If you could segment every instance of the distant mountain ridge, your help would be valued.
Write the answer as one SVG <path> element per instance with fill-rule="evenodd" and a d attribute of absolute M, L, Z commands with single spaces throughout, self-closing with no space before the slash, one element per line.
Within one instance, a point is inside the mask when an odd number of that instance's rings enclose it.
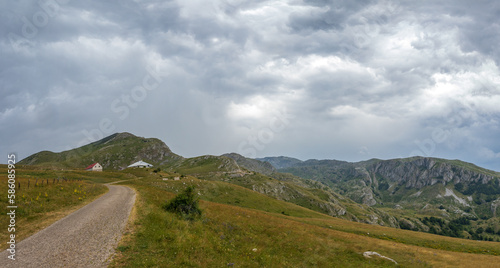
<path fill-rule="evenodd" d="M 470 219 L 477 220 L 475 228 L 483 228 L 500 229 L 497 217 L 500 213 L 500 173 L 482 168 L 470 163 L 457 160 L 450 160 L 426 157 L 410 157 L 410 158 L 386 160 L 373 159 L 355 163 L 333 160 L 310 160 L 298 162 L 285 168 L 276 169 L 280 172 L 287 172 L 297 176 L 322 182 L 340 194 L 350 198 L 358 203 L 382 209 L 395 217 L 399 215 L 399 225 L 408 229 L 430 231 L 446 235 L 478 239 L 479 233 L 465 233 L 457 231 L 443 230 L 422 219 L 429 216 L 443 217 L 451 220 L 455 219 L 465 223 Z M 265 158 L 271 163 L 274 158 Z"/>
<path fill-rule="evenodd" d="M 253 171 L 261 173 L 267 175 L 277 172 L 276 168 L 270 163 L 263 161 L 259 161 L 259 159 L 255 159 L 247 158 L 235 153 L 229 153 L 227 154 L 221 155 L 227 157 L 234 159 L 238 165 L 239 165 Z"/>
<path fill-rule="evenodd" d="M 34 165 L 45 165 L 60 168 L 71 168 L 76 169 L 83 168 L 95 162 L 99 162 L 105 169 L 122 169 L 135 162 L 141 160 L 156 165 L 161 165 L 172 162 L 178 161 L 184 158 L 172 152 L 168 146 L 160 140 L 155 138 L 145 138 L 136 136 L 130 133 L 125 132 L 123 133 L 116 133 L 97 141 L 81 147 L 58 153 L 47 151 L 43 151 L 34 154 L 20 161 L 19 164 Z"/>
<path fill-rule="evenodd" d="M 277 169 L 279 169 L 291 167 L 296 165 L 302 162 L 301 160 L 294 158 L 284 156 L 280 156 L 278 157 L 274 157 L 256 158 L 256 160 L 257 160 L 270 163 L 271 165 Z"/>
<path fill-rule="evenodd" d="M 139 160 L 153 164 L 155 170 L 144 170 L 152 175 L 160 170 L 180 176 L 192 176 L 205 180 L 221 181 L 242 186 L 257 192 L 329 215 L 354 221 L 475 239 L 494 239 L 478 232 L 483 229 L 500 233 L 500 210 L 500 173 L 482 168 L 462 161 L 423 157 L 386 160 L 374 159 L 354 163 L 336 160 L 301 160 L 285 156 L 250 159 L 235 153 L 226 154 L 219 156 L 207 155 L 190 158 L 184 158 L 172 152 L 166 144 L 159 139 L 139 137 L 125 132 L 111 135 L 100 140 L 78 148 L 58 153 L 44 151 L 31 155 L 18 163 L 28 165 L 39 165 L 45 168 L 82 169 L 97 161 L 106 169 L 120 170 Z M 459 223 L 465 226 L 472 218 L 474 222 L 466 231 L 457 227 Z"/>
<path fill-rule="evenodd" d="M 291 173 L 298 176 L 323 182 L 335 188 L 339 188 L 343 192 L 349 192 L 353 197 L 358 196 L 358 200 L 362 197 L 371 196 L 364 203 L 374 206 L 377 202 L 373 190 L 385 191 L 398 185 L 407 189 L 420 189 L 426 186 L 431 186 L 439 183 L 444 185 L 451 184 L 460 184 L 459 191 L 467 191 L 472 185 L 487 184 L 500 178 L 500 173 L 482 168 L 463 161 L 424 157 L 413 157 L 412 158 L 385 160 L 374 159 L 353 163 L 335 160 L 310 160 L 297 162 L 285 168 L 279 168 L 278 171 Z M 363 193 L 353 190 L 353 181 L 358 181 L 365 188 Z M 273 158 L 265 158 L 269 163 L 273 163 Z"/>

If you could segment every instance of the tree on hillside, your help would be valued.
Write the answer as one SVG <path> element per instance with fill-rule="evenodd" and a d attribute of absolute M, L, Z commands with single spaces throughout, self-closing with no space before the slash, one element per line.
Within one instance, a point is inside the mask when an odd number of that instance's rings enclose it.
<path fill-rule="evenodd" d="M 194 191 L 194 187 L 189 185 L 184 191 L 168 202 L 163 206 L 164 210 L 178 214 L 181 217 L 188 220 L 193 220 L 200 216 L 202 212 L 198 204 L 198 199 L 195 198 Z"/>

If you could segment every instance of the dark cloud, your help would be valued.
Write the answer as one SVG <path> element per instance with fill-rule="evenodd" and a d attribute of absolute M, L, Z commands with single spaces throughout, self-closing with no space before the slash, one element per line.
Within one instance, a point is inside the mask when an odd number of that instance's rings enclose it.
<path fill-rule="evenodd" d="M 303 32 L 323 30 L 323 31 L 336 30 L 340 30 L 344 28 L 359 10 L 369 9 L 373 1 L 304 1 L 305 7 L 310 7 L 302 12 L 295 12 L 290 15 L 289 21 L 289 25 L 294 31 Z M 385 15 L 378 17 L 359 17 L 355 20 L 358 24 L 362 21 L 358 19 L 363 19 L 370 24 L 383 22 L 387 19 Z M 312 7 L 317 7 L 314 9 L 310 8 Z"/>
<path fill-rule="evenodd" d="M 37 2 L 1 2 L 0 7 L 0 92 L 0 114 L 2 151 L 17 152 L 21 158 L 41 150 L 62 151 L 117 131 L 127 131 L 148 137 L 159 137 L 181 155 L 221 154 L 232 151 L 259 155 L 288 155 L 301 158 L 332 158 L 355 161 L 373 157 L 384 158 L 405 157 L 413 154 L 462 159 L 500 171 L 499 115 L 500 111 L 499 48 L 500 5 L 494 1 L 425 1 L 413 2 L 381 1 L 242 1 L 238 0 L 202 1 L 53 1 Z M 260 143 L 249 148 L 248 140 L 256 137 Z M 102 129 L 102 122 L 110 126 Z"/>

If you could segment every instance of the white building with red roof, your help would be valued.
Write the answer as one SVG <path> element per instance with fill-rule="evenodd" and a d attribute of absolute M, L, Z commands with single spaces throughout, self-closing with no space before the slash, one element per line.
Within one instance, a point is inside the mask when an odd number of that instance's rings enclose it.
<path fill-rule="evenodd" d="M 102 167 L 99 163 L 95 162 L 97 163 L 95 163 L 91 165 L 86 168 L 87 171 L 102 171 L 103 168 Z"/>

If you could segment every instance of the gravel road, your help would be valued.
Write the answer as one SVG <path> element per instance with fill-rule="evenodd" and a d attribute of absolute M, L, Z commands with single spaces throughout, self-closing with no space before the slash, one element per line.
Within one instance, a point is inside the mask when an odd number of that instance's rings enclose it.
<path fill-rule="evenodd" d="M 0 267 L 106 267 L 122 234 L 135 200 L 135 192 L 126 186 L 107 185 L 109 192 L 82 208 L 33 235 L 16 244 L 16 261 L 7 258 L 7 251 L 0 253 Z"/>

